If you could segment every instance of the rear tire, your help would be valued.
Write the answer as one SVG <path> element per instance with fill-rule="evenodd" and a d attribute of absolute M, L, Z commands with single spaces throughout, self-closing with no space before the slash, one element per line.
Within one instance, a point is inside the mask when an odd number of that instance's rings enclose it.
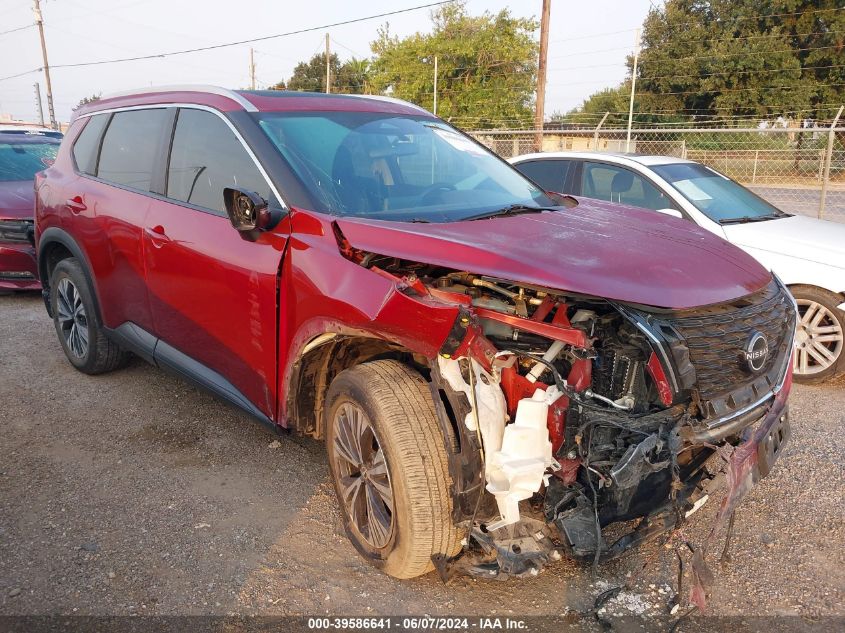
<path fill-rule="evenodd" d="M 445 442 L 437 420 L 429 389 L 421 374 L 394 360 L 381 360 L 362 364 L 342 372 L 334 379 L 328 391 L 326 411 L 327 447 L 332 477 L 348 537 L 366 560 L 389 575 L 398 578 L 412 578 L 433 570 L 432 554 L 455 555 L 460 549 L 461 536 L 452 521 L 451 479 L 449 475 Z"/>
<path fill-rule="evenodd" d="M 789 289 L 798 303 L 799 314 L 794 355 L 793 374 L 795 381 L 806 384 L 817 384 L 833 378 L 845 372 L 845 313 L 836 307 L 844 301 L 842 296 L 814 286 L 794 286 Z"/>
<path fill-rule="evenodd" d="M 106 336 L 99 319 L 94 297 L 80 263 L 74 258 L 67 258 L 59 262 L 55 267 L 50 277 L 50 299 L 54 323 L 60 343 L 67 358 L 76 369 L 87 374 L 98 374 L 111 371 L 124 365 L 130 355 Z"/>

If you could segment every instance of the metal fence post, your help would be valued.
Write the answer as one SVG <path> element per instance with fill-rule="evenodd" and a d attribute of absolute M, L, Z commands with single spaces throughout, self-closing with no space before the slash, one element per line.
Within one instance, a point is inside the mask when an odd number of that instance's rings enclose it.
<path fill-rule="evenodd" d="M 841 115 L 845 106 L 840 107 L 831 125 L 828 135 L 828 139 L 825 162 L 824 175 L 822 180 L 818 218 L 823 218 L 824 214 L 827 190 L 829 179 L 835 135 L 835 130 Z"/>
<path fill-rule="evenodd" d="M 756 183 L 756 178 L 757 170 L 759 155 L 759 150 L 755 150 L 752 178 L 752 183 Z"/>
<path fill-rule="evenodd" d="M 609 112 L 606 112 L 598 124 L 595 129 L 593 138 L 594 142 L 594 150 L 598 152 L 598 145 L 599 131 L 609 115 Z"/>

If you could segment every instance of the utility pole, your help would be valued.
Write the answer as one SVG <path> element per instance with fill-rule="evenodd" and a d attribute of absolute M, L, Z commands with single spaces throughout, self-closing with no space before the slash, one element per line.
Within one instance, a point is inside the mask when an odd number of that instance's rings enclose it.
<path fill-rule="evenodd" d="M 326 70 L 326 86 L 325 91 L 327 94 L 331 92 L 331 78 L 330 55 L 330 35 L 326 32 L 325 39 Z"/>
<path fill-rule="evenodd" d="M 40 4 L 39 0 L 34 0 L 34 6 L 33 8 L 36 22 L 39 32 L 43 59 L 43 68 L 45 75 L 48 112 L 49 115 L 51 128 L 58 129 L 54 109 L 52 93 L 52 89 L 49 66 L 43 24 L 43 20 L 40 8 Z"/>
<path fill-rule="evenodd" d="M 44 120 L 44 116 L 41 97 L 41 93 L 40 86 L 37 81 L 34 85 L 35 93 L 36 105 L 41 127 L 44 127 L 45 122 Z"/>
<path fill-rule="evenodd" d="M 626 152 L 630 152 L 630 146 L 633 112 L 636 80 L 637 76 L 638 58 L 640 51 L 640 36 L 641 30 L 638 28 L 636 29 L 635 38 L 634 63 L 632 75 L 632 83 L 629 107 L 629 112 L 626 142 Z"/>
<path fill-rule="evenodd" d="M 829 132 L 825 158 L 824 170 L 820 198 L 820 204 L 818 213 L 818 217 L 822 218 L 824 214 L 826 201 L 826 196 L 828 187 L 836 130 L 839 120 L 845 109 L 845 105 L 840 107 L 831 125 Z"/>
<path fill-rule="evenodd" d="M 434 84 L 433 107 L 433 113 L 436 117 L 437 111 L 438 84 L 438 58 L 435 54 L 434 59 Z"/>
<path fill-rule="evenodd" d="M 545 105 L 545 97 L 547 73 L 547 62 L 548 46 L 551 0 L 543 0 L 541 22 L 540 42 L 536 94 L 536 100 L 535 119 L 534 126 L 536 131 L 535 136 L 535 151 L 541 151 L 542 147 Z"/>
<path fill-rule="evenodd" d="M 250 89 L 255 91 L 256 87 L 255 69 L 254 56 L 254 51 L 252 47 L 250 47 L 249 65 L 250 77 Z"/>

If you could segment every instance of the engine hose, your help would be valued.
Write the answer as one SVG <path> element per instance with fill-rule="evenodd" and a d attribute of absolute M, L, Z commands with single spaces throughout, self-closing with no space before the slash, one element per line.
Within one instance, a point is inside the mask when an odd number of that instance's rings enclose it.
<path fill-rule="evenodd" d="M 585 408 L 603 412 L 607 412 L 609 408 L 592 404 L 587 402 L 580 397 L 580 394 L 569 387 L 566 381 L 552 363 L 546 360 L 542 357 L 532 353 L 514 350 L 502 350 L 495 355 L 496 358 L 503 356 L 510 355 L 527 357 L 547 367 L 554 377 L 555 385 L 559 391 L 569 398 Z"/>

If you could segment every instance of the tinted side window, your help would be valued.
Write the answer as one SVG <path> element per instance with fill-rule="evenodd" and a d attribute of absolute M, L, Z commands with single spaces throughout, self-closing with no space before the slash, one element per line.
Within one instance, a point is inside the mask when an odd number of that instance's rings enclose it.
<path fill-rule="evenodd" d="M 269 186 L 253 161 L 231 129 L 215 114 L 200 110 L 180 109 L 171 149 L 167 181 L 167 197 L 188 203 L 226 215 L 223 199 L 223 188 L 236 187 L 256 192 L 266 200 L 272 200 Z"/>
<path fill-rule="evenodd" d="M 149 191 L 155 159 L 163 126 L 167 117 L 165 109 L 151 109 L 120 112 L 114 114 L 106 130 L 100 154 L 97 176 L 107 181 L 145 191 Z"/>
<path fill-rule="evenodd" d="M 569 160 L 549 159 L 547 160 L 540 160 L 521 163 L 515 166 L 523 174 L 541 186 L 543 190 L 569 194 L 574 192 L 564 190 L 569 170 L 575 164 Z"/>
<path fill-rule="evenodd" d="M 582 184 L 582 196 L 627 204 L 633 206 L 655 210 L 674 207 L 668 198 L 644 178 L 627 169 L 611 165 L 585 162 L 583 171 Z"/>
<path fill-rule="evenodd" d="M 91 116 L 87 121 L 83 129 L 75 141 L 72 152 L 74 160 L 78 170 L 89 175 L 95 175 L 96 171 L 97 155 L 99 150 L 101 134 L 104 127 L 108 119 L 108 115 L 104 114 Z"/>

